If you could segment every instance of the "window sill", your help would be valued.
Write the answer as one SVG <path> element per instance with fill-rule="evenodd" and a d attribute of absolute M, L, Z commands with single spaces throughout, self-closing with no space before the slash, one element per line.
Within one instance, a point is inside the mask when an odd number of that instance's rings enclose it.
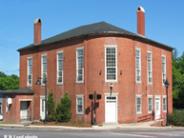
<path fill-rule="evenodd" d="M 80 116 L 84 115 L 83 111 L 82 113 L 76 113 L 76 115 Z"/>
<path fill-rule="evenodd" d="M 141 115 L 143 113 L 141 112 L 136 112 L 137 115 Z"/>
<path fill-rule="evenodd" d="M 64 84 L 62 83 L 56 83 L 57 86 L 62 86 Z"/>

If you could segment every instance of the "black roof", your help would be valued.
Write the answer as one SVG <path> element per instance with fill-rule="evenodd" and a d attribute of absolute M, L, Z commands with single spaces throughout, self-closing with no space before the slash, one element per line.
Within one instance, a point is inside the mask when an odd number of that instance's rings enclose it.
<path fill-rule="evenodd" d="M 155 41 L 147 38 L 144 36 L 131 32 L 130 32 L 126 30 L 110 24 L 105 22 L 99 22 L 97 23 L 91 24 L 78 27 L 65 32 L 59 34 L 52 37 L 46 39 L 42 41 L 40 45 L 44 45 L 51 44 L 57 42 L 66 40 L 70 39 L 81 38 L 86 39 L 86 38 L 102 36 L 116 36 L 129 37 L 136 40 L 143 41 L 147 43 L 149 43 L 157 45 L 167 49 L 172 50 L 173 48 L 169 46 Z M 31 49 L 34 48 L 34 44 L 31 44 L 27 46 L 19 49 L 17 50 L 19 51 L 27 49 Z"/>
<path fill-rule="evenodd" d="M 0 94 L 4 95 L 13 94 L 34 94 L 32 89 L 28 88 L 20 88 L 22 89 L 10 90 L 0 90 Z"/>

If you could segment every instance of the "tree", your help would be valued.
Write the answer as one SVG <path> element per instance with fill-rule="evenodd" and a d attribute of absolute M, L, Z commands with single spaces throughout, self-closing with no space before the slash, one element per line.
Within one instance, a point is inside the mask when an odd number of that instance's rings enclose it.
<path fill-rule="evenodd" d="M 47 104 L 48 106 L 48 120 L 51 121 L 55 121 L 55 105 L 53 97 L 53 93 L 49 93 L 48 98 Z"/>
<path fill-rule="evenodd" d="M 71 117 L 71 101 L 69 96 L 66 92 L 63 97 L 64 98 L 61 98 L 60 102 L 57 106 L 56 111 L 56 120 L 60 122 L 66 122 L 70 121 Z"/>
<path fill-rule="evenodd" d="M 184 99 L 184 52 L 181 57 L 173 58 L 173 95 L 174 107 L 177 108 L 184 108 L 184 101 L 183 103 Z"/>
<path fill-rule="evenodd" d="M 10 76 L 5 74 L 2 72 L 0 72 L 0 88 L 1 90 L 5 90 L 12 89 L 10 90 L 17 89 L 19 88 L 19 77 L 15 75 L 10 75 Z"/>

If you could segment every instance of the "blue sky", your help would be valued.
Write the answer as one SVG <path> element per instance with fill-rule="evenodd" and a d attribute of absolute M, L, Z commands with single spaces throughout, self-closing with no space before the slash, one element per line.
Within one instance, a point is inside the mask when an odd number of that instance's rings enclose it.
<path fill-rule="evenodd" d="M 136 32 L 136 10 L 139 5 L 141 5 L 145 8 L 146 14 L 146 37 L 166 44 L 176 48 L 178 52 L 178 55 L 181 55 L 184 50 L 184 1 L 182 0 L 113 0 L 12 0 L 1 0 L 0 3 L 0 70 L 8 74 L 19 74 L 19 54 L 16 50 L 19 48 L 29 44 L 33 42 L 33 23 L 34 19 L 40 17 L 42 20 L 42 38 L 44 39 L 72 28 L 82 25 L 101 21 L 105 21 L 133 32 Z"/>

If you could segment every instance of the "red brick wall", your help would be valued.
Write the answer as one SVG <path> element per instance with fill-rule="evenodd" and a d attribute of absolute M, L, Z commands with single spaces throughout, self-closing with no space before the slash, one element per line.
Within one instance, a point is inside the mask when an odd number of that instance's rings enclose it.
<path fill-rule="evenodd" d="M 30 110 L 32 109 L 33 103 L 33 96 L 31 95 L 9 95 L 7 96 L 3 96 L 3 120 L 4 122 L 13 123 L 20 123 L 21 119 L 20 121 L 20 101 L 23 100 L 28 100 L 32 101 L 30 103 Z M 9 111 L 6 111 L 7 99 L 7 97 L 11 97 L 12 99 L 12 103 Z M 32 112 L 31 110 L 32 114 L 31 113 L 32 117 L 34 112 Z"/>
<path fill-rule="evenodd" d="M 118 82 L 114 83 L 113 91 L 118 93 L 118 123 L 129 122 L 135 122 L 137 118 L 135 111 L 135 98 L 136 94 L 142 94 L 142 116 L 147 114 L 147 94 L 156 95 L 160 95 L 165 94 L 165 89 L 162 85 L 161 66 L 161 54 L 165 54 L 167 63 L 167 76 L 170 84 L 172 84 L 172 52 L 161 48 L 140 42 L 135 41 L 127 38 L 115 37 L 102 37 L 100 38 L 92 39 L 81 42 L 77 42 L 73 44 L 62 44 L 58 43 L 47 47 L 51 48 L 43 49 L 41 48 L 37 51 L 29 51 L 21 52 L 20 57 L 20 87 L 26 87 L 27 67 L 27 57 L 32 55 L 33 59 L 33 89 L 35 93 L 34 98 L 34 119 L 39 120 L 40 109 L 39 105 L 40 101 L 40 94 L 44 96 L 44 88 L 35 85 L 37 78 L 41 76 L 41 53 L 47 53 L 48 61 L 48 90 L 54 92 L 54 97 L 56 102 L 59 101 L 64 92 L 68 92 L 71 97 L 72 101 L 72 119 L 75 121 L 79 120 L 83 120 L 86 122 L 90 122 L 91 115 L 90 113 L 84 116 L 76 116 L 76 104 L 75 106 L 76 98 L 76 94 L 84 94 L 85 102 L 85 108 L 90 107 L 91 103 L 88 97 L 89 93 L 96 91 L 102 95 L 102 99 L 98 102 L 100 102 L 99 108 L 97 110 L 97 123 L 104 123 L 105 119 L 105 101 L 104 103 L 105 93 L 109 93 L 109 83 L 105 83 L 104 50 L 104 44 L 117 44 L 118 70 Z M 85 82 L 82 84 L 76 84 L 75 80 L 76 72 L 76 60 L 75 58 L 76 48 L 83 46 L 85 52 L 84 57 L 85 75 Z M 63 50 L 64 54 L 64 85 L 56 85 L 56 54 L 58 50 Z M 135 82 L 135 48 L 137 47 L 141 48 L 142 82 L 138 86 Z M 147 50 L 151 50 L 153 55 L 153 85 L 149 86 L 147 84 Z M 169 88 L 169 112 L 172 112 L 172 85 L 170 85 Z"/>

